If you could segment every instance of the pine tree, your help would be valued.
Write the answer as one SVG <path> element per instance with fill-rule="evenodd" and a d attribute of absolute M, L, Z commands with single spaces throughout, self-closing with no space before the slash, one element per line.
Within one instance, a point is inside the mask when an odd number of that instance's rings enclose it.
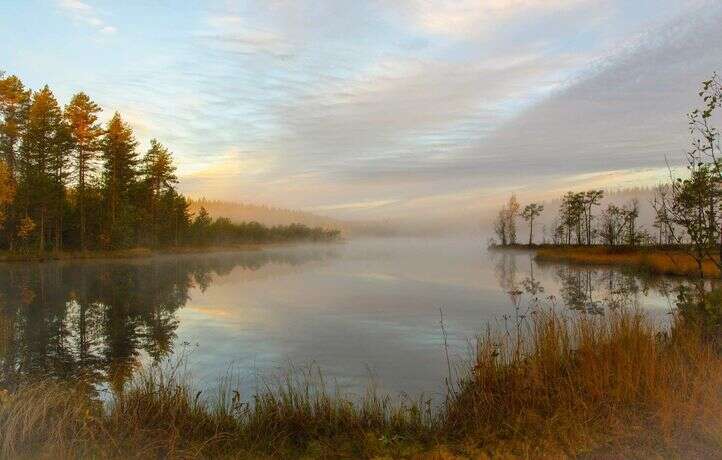
<path fill-rule="evenodd" d="M 122 120 L 120 114 L 116 112 L 108 124 L 103 138 L 101 151 L 104 169 L 102 178 L 106 204 L 109 229 L 107 236 L 110 244 L 121 245 L 127 242 L 131 229 L 130 223 L 131 199 L 131 194 L 137 178 L 137 155 L 136 148 L 137 144 L 131 128 Z"/>
<path fill-rule="evenodd" d="M 155 196 L 159 196 L 162 191 L 172 189 L 175 183 L 176 185 L 178 180 L 175 174 L 176 168 L 173 164 L 172 155 L 167 148 L 155 139 L 151 139 L 151 147 L 146 154 L 143 160 L 143 173 L 151 188 Z"/>
<path fill-rule="evenodd" d="M 153 244 L 157 244 L 158 240 L 158 224 L 157 220 L 160 203 L 163 194 L 173 190 L 173 186 L 178 182 L 175 172 L 176 168 L 173 164 L 172 156 L 168 149 L 155 139 L 152 139 L 150 148 L 143 159 L 143 167 L 142 171 L 148 196 L 150 216 L 152 225 Z"/>
<path fill-rule="evenodd" d="M 536 203 L 532 203 L 524 207 L 521 215 L 529 224 L 529 246 L 533 245 L 533 240 L 534 222 L 537 217 L 540 216 L 544 209 L 543 205 Z"/>
<path fill-rule="evenodd" d="M 95 171 L 95 161 L 101 146 L 102 129 L 98 123 L 98 118 L 97 114 L 101 111 L 100 107 L 85 94 L 81 92 L 74 95 L 71 101 L 66 107 L 64 114 L 70 129 L 73 147 L 73 167 L 77 181 L 77 197 L 80 220 L 80 250 L 86 250 L 86 185 L 90 175 Z"/>
<path fill-rule="evenodd" d="M 69 132 L 63 121 L 62 112 L 51 90 L 46 85 L 43 89 L 34 93 L 29 107 L 18 160 L 18 169 L 23 200 L 26 215 L 31 215 L 38 224 L 38 244 L 41 251 L 45 249 L 46 235 L 51 227 L 50 222 L 55 221 L 56 238 L 60 238 L 61 231 L 65 181 L 67 177 L 65 167 L 69 144 Z"/>
<path fill-rule="evenodd" d="M 26 115 L 30 100 L 30 91 L 25 89 L 20 79 L 15 76 L 9 76 L 4 78 L 0 78 L 0 154 L 6 163 L 11 175 L 14 177 L 16 166 L 17 151 L 22 134 Z"/>
<path fill-rule="evenodd" d="M 25 88 L 20 79 L 15 76 L 8 76 L 3 78 L 2 72 L 0 72 L 0 158 L 4 160 L 10 182 L 8 186 L 15 192 L 17 188 L 16 173 L 17 154 L 25 123 L 31 92 Z M 4 235 L 10 249 L 14 249 L 17 230 L 19 222 L 16 216 L 16 207 L 14 201 L 5 205 L 6 213 L 4 221 L 5 235 Z"/>

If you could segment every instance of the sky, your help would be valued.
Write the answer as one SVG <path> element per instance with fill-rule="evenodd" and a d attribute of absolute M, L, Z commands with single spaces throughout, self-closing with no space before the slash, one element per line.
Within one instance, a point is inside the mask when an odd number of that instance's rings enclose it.
<path fill-rule="evenodd" d="M 551 196 L 572 188 L 653 185 L 666 177 L 666 162 L 679 162 L 689 142 L 685 114 L 698 103 L 699 83 L 722 69 L 722 2 L 715 0 L 330 0 L 326 1 L 14 0 L 0 0 L 0 69 L 19 76 L 32 89 L 49 84 L 63 104 L 77 91 L 84 91 L 103 107 L 105 120 L 118 110 L 134 129 L 143 149 L 156 137 L 176 154 L 181 191 L 189 195 L 301 209 L 344 219 L 429 218 L 473 214 L 513 192 L 526 199 Z"/>

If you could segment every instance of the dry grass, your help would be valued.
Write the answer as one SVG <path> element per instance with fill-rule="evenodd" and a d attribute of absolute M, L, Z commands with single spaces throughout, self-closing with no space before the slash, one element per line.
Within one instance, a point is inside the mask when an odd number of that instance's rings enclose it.
<path fill-rule="evenodd" d="M 675 250 L 648 248 L 625 248 L 617 249 L 600 246 L 585 247 L 569 246 L 560 247 L 543 247 L 537 250 L 536 259 L 541 262 L 563 262 L 598 265 L 628 266 L 646 270 L 652 273 L 681 276 L 699 276 L 699 268 L 694 258 L 682 250 Z M 720 272 L 712 260 L 704 260 L 702 266 L 703 276 L 713 278 L 720 277 Z"/>
<path fill-rule="evenodd" d="M 624 456 L 674 456 L 696 452 L 705 457 L 722 452 L 722 360 L 711 345 L 703 342 L 696 327 L 683 325 L 680 318 L 671 334 L 665 333 L 643 313 L 622 310 L 609 312 L 606 316 L 562 316 L 552 311 L 536 312 L 529 324 L 530 331 L 520 341 L 511 335 L 496 339 L 489 336 L 478 342 L 476 363 L 447 409 L 444 424 L 449 436 L 492 453 L 506 452 L 527 457 L 614 453 Z"/>
<path fill-rule="evenodd" d="M 385 455 L 408 457 L 422 454 L 431 443 L 433 420 L 428 410 L 422 411 L 418 405 L 398 405 L 371 392 L 359 402 L 327 391 L 319 378 L 309 374 L 296 378 L 290 377 L 257 396 L 252 404 L 242 402 L 237 393 L 226 388 L 217 398 L 205 399 L 186 384 L 176 368 L 155 367 L 140 372 L 129 387 L 104 406 L 89 399 L 76 387 L 49 382 L 31 385 L 4 399 L 0 405 L 0 457 L 6 458 L 225 458 L 364 457 Z"/>
<path fill-rule="evenodd" d="M 12 322 L 0 309 L 0 357 L 4 356 L 7 350 L 8 344 L 11 339 L 12 335 Z"/>
<path fill-rule="evenodd" d="M 50 382 L 25 387 L 0 404 L 0 453 L 3 457 L 84 458 L 301 458 L 376 458 L 555 457 L 719 457 L 722 450 L 722 360 L 694 326 L 677 317 L 671 329 L 652 323 L 643 313 L 624 310 L 610 312 L 607 316 L 565 315 L 541 309 L 529 317 L 524 336 L 486 334 L 478 340 L 475 364 L 463 377 L 443 408 L 435 412 L 423 404 L 394 404 L 371 391 L 358 401 L 326 389 L 319 375 L 306 374 L 279 382 L 257 396 L 253 404 L 245 404 L 228 386 L 217 398 L 207 399 L 192 390 L 174 369 L 153 368 L 140 373 L 131 385 L 105 407 L 90 400 L 77 389 Z"/>

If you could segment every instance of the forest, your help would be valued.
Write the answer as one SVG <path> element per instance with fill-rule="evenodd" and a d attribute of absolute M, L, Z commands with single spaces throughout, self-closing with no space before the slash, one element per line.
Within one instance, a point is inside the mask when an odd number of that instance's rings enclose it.
<path fill-rule="evenodd" d="M 235 223 L 223 217 L 212 218 L 202 207 L 194 216 L 189 209 L 189 200 L 177 190 L 178 179 L 172 152 L 158 140 L 152 138 L 148 150 L 141 152 L 132 128 L 117 111 L 106 123 L 100 123 L 102 108 L 83 92 L 76 93 L 64 107 L 47 85 L 33 92 L 17 76 L 0 73 L 0 229 L 0 248 L 13 252 L 112 250 L 139 247 L 155 248 L 300 240 L 329 240 L 339 237 L 339 231 L 294 224 L 268 227 L 255 222 Z"/>

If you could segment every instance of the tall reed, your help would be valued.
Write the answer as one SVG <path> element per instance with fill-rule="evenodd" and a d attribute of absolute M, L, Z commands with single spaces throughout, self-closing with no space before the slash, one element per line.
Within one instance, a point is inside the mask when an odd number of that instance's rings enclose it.
<path fill-rule="evenodd" d="M 227 381 L 217 397 L 194 391 L 179 367 L 156 366 L 143 369 L 105 405 L 92 399 L 76 385 L 46 382 L 26 386 L 0 402 L 0 454 L 5 458 L 29 457 L 62 458 L 217 458 L 370 457 L 415 458 L 581 456 L 718 456 L 722 449 L 722 358 L 693 323 L 675 315 L 669 323 L 656 323 L 642 311 L 620 309 L 598 316 L 536 308 L 517 332 L 486 333 L 478 338 L 473 364 L 464 370 L 440 408 L 434 410 L 428 402 L 398 402 L 378 394 L 373 388 L 359 399 L 328 388 L 318 369 L 293 373 L 269 385 L 248 403 Z"/>

